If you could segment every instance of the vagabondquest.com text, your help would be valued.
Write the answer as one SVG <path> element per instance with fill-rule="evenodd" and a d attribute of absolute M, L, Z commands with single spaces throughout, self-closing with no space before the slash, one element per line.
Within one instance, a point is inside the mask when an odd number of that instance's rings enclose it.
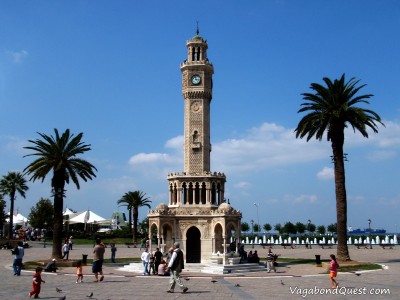
<path fill-rule="evenodd" d="M 360 288 L 348 288 L 344 286 L 338 287 L 333 289 L 329 288 L 319 288 L 316 286 L 313 288 L 301 288 L 297 287 L 289 287 L 291 293 L 294 294 L 299 295 L 304 298 L 310 295 L 368 295 L 390 295 L 390 288 L 368 288 L 364 287 Z"/>

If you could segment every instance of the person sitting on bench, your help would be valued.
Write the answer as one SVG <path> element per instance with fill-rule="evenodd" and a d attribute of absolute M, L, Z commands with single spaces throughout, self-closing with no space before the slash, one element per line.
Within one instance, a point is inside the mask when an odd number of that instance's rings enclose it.
<path fill-rule="evenodd" d="M 53 258 L 52 261 L 47 264 L 44 270 L 46 272 L 56 272 L 57 267 L 56 266 L 56 259 Z"/>

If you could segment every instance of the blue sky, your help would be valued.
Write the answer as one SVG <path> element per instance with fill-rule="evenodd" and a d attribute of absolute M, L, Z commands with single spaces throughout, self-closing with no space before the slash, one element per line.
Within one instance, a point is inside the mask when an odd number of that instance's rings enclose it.
<path fill-rule="evenodd" d="M 118 208 L 116 203 L 126 191 L 142 190 L 153 202 L 153 208 L 161 202 L 168 203 L 167 173 L 183 171 L 183 98 L 181 94 L 181 75 L 179 67 L 187 55 L 185 42 L 195 35 L 197 20 L 201 34 L 209 43 L 208 56 L 215 68 L 213 97 L 211 108 L 212 171 L 224 172 L 227 176 L 226 195 L 233 207 L 243 212 L 243 221 L 257 220 L 257 207 L 252 204 L 258 203 L 259 223 L 312 222 L 317 225 L 328 225 L 336 221 L 334 185 L 330 142 L 296 139 L 293 132 L 301 117 L 297 112 L 302 102 L 301 93 L 308 92 L 311 82 L 321 83 L 324 76 L 334 79 L 345 73 L 347 78 L 355 77 L 367 86 L 360 92 L 375 94 L 367 108 L 378 112 L 386 125 L 367 139 L 349 129 L 346 133 L 345 148 L 349 160 L 346 164 L 348 203 L 348 226 L 368 227 L 367 219 L 371 219 L 373 228 L 385 228 L 392 233 L 397 228 L 400 199 L 399 181 L 400 143 L 400 101 L 397 92 L 400 85 L 400 45 L 398 37 L 400 26 L 400 2 L 395 0 L 381 1 L 356 0 L 314 1 L 149 1 L 6 1 L 0 3 L 0 176 L 12 171 L 22 171 L 32 160 L 23 146 L 28 145 L 27 140 L 39 138 L 37 132 L 52 134 L 55 127 L 62 131 L 68 128 L 75 134 L 84 133 L 84 142 L 91 144 L 92 150 L 83 157 L 98 167 L 97 178 L 87 183 L 82 182 L 80 191 L 71 185 L 67 186 L 66 207 L 80 211 L 90 209 L 108 219 Z M 16 207 L 25 216 L 41 197 L 50 197 L 50 177 L 44 183 L 30 181 L 26 199 L 17 198 Z M 141 209 L 140 218 L 144 217 L 147 210 Z"/>

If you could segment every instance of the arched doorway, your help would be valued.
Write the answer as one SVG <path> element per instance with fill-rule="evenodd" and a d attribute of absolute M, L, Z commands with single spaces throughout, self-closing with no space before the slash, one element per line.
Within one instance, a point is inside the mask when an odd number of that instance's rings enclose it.
<path fill-rule="evenodd" d="M 200 231 L 197 227 L 193 226 L 193 227 L 189 228 L 186 234 L 186 263 L 200 263 L 201 261 L 201 239 L 200 241 L 201 235 Z"/>
<path fill-rule="evenodd" d="M 224 250 L 223 243 L 224 245 L 223 234 L 223 229 L 221 225 L 221 224 L 218 223 L 215 227 L 214 230 L 214 252 L 215 253 L 219 252 L 221 254 L 225 252 Z"/>

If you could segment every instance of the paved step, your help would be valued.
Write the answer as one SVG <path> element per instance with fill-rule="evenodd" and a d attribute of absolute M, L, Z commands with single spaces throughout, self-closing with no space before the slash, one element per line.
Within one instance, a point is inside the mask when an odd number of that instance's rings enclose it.
<path fill-rule="evenodd" d="M 261 264 L 250 263 L 244 264 L 227 265 L 219 264 L 194 264 L 185 264 L 185 272 L 192 273 L 222 274 L 244 273 L 251 272 L 262 272 L 266 271 L 265 265 Z M 139 273 L 143 273 L 143 263 L 130 263 L 129 265 L 125 265 L 117 269 L 120 271 Z"/>

